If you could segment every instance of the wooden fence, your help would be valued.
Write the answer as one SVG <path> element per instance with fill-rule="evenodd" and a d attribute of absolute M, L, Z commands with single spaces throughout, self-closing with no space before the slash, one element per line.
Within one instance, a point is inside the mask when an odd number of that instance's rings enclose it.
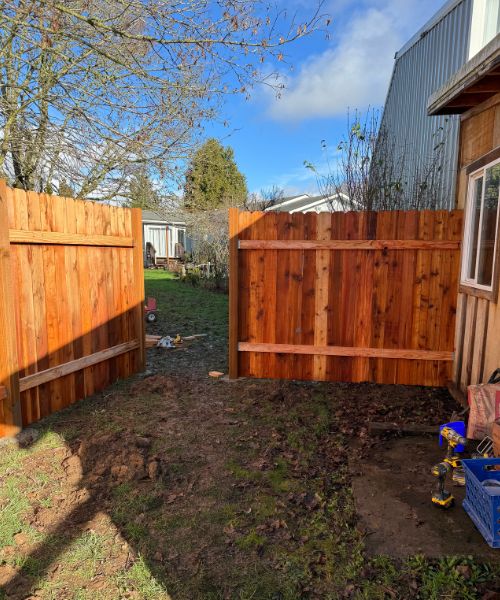
<path fill-rule="evenodd" d="M 444 385 L 451 376 L 453 356 L 462 218 L 462 211 L 414 211 L 287 214 L 275 212 L 242 212 L 230 209 L 230 376 L 340 381 L 370 381 L 385 383 Z"/>
<path fill-rule="evenodd" d="M 117 379 L 126 377 L 144 368 L 144 292 L 141 211 L 10 189 L 0 180 L 0 436 L 15 434 L 22 427 L 102 389 Z"/>

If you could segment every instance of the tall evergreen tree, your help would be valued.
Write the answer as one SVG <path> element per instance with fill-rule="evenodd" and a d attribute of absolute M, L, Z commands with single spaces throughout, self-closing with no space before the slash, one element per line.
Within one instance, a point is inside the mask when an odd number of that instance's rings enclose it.
<path fill-rule="evenodd" d="M 144 168 L 140 168 L 134 173 L 130 179 L 127 193 L 129 200 L 126 205 L 132 208 L 155 209 L 160 205 L 160 201 L 158 192 L 155 188 L 148 173 Z"/>
<path fill-rule="evenodd" d="M 209 139 L 195 153 L 186 173 L 186 178 L 184 190 L 184 197 L 185 207 L 190 210 L 204 210 L 217 208 L 226 205 L 240 205 L 244 203 L 248 194 L 245 176 L 239 171 L 234 159 L 234 153 L 232 147 L 224 147 L 215 139 Z"/>

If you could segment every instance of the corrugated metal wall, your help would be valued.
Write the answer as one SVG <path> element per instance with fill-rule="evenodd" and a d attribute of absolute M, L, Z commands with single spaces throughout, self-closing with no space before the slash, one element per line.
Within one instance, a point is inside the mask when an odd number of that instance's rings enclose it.
<path fill-rule="evenodd" d="M 457 116 L 428 117 L 426 109 L 429 96 L 452 76 L 468 60 L 468 43 L 473 0 L 464 0 L 459 3 L 415 43 L 410 47 L 397 54 L 392 77 L 380 126 L 386 133 L 387 139 L 393 150 L 406 153 L 404 171 L 408 188 L 406 196 L 410 197 L 415 180 L 415 171 L 432 158 L 437 139 L 436 133 L 442 126 L 447 135 L 442 154 L 442 172 L 440 200 L 437 208 L 452 209 L 455 203 L 455 191 L 459 120 Z"/>

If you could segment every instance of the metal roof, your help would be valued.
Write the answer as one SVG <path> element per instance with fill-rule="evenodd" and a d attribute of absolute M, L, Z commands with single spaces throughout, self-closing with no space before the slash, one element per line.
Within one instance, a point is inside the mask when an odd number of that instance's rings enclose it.
<path fill-rule="evenodd" d="M 454 9 L 457 5 L 462 3 L 463 0 L 448 0 L 416 33 L 404 45 L 396 54 L 395 59 L 400 57 L 422 38 Z"/>
<path fill-rule="evenodd" d="M 417 185 L 418 169 L 422 169 L 425 162 L 431 160 L 435 152 L 438 137 L 447 134 L 442 153 L 442 170 L 440 178 L 440 208 L 453 208 L 455 201 L 456 168 L 458 145 L 458 118 L 454 116 L 427 116 L 427 104 L 429 97 L 466 63 L 468 56 L 469 35 L 473 0 L 453 0 L 446 3 L 422 29 L 397 53 L 381 122 L 381 129 L 387 137 L 387 142 L 398 161 L 404 156 L 404 180 L 407 187 L 407 197 L 412 197 L 412 187 Z"/>

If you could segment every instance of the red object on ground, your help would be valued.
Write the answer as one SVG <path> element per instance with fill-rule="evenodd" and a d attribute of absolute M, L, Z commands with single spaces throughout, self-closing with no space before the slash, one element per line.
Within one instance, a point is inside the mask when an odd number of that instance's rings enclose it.
<path fill-rule="evenodd" d="M 145 306 L 145 312 L 147 312 L 152 311 L 157 309 L 157 302 L 155 298 L 149 297 L 147 298 L 147 302 Z"/>
<path fill-rule="evenodd" d="M 147 302 L 144 307 L 146 321 L 151 322 L 155 322 L 157 318 L 156 312 L 157 308 L 157 303 L 156 299 L 152 297 L 148 297 Z"/>

